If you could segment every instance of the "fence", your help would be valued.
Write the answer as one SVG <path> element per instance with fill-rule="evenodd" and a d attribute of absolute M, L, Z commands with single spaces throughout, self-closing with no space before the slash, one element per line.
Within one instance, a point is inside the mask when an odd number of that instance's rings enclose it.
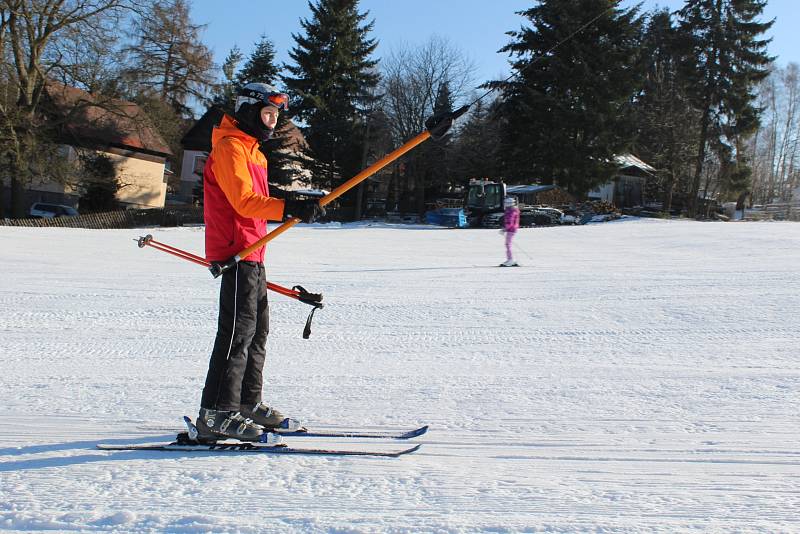
<path fill-rule="evenodd" d="M 769 214 L 773 220 L 783 220 L 800 221 L 800 201 L 796 201 L 793 203 L 787 202 L 767 204 L 764 208 L 765 212 Z"/>
<path fill-rule="evenodd" d="M 796 200 L 792 202 L 784 202 L 767 204 L 763 208 L 756 210 L 747 209 L 745 213 L 744 220 L 750 221 L 769 220 L 800 221 L 800 201 Z"/>
<path fill-rule="evenodd" d="M 16 219 L 0 219 L 0 226 L 31 227 L 55 227 L 101 229 L 121 229 L 148 226 L 174 227 L 189 224 L 203 224 L 203 207 L 171 207 L 160 209 L 130 209 L 111 212 L 97 213 L 67 217 Z"/>

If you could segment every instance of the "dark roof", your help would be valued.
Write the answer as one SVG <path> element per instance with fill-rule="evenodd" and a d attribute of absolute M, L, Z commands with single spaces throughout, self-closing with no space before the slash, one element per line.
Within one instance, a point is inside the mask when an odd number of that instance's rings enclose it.
<path fill-rule="evenodd" d="M 172 151 L 153 125 L 149 117 L 137 104 L 119 99 L 112 99 L 89 93 L 80 89 L 49 81 L 46 86 L 46 92 L 53 106 L 53 111 L 64 120 L 63 131 L 67 142 L 84 144 L 103 147 L 116 147 L 159 156 L 172 156 Z"/>
<path fill-rule="evenodd" d="M 284 139 L 283 147 L 287 150 L 293 152 L 298 153 L 302 152 L 304 148 L 307 148 L 307 142 L 299 127 L 289 120 L 280 128 L 276 132 L 275 136 Z"/>
<path fill-rule="evenodd" d="M 211 140 L 213 128 L 219 125 L 224 115 L 224 111 L 220 108 L 216 106 L 212 106 L 203 115 L 187 132 L 181 140 L 181 146 L 186 150 L 194 150 L 206 152 L 211 152 Z M 306 143 L 305 139 L 298 127 L 289 120 L 275 132 L 275 138 L 285 138 L 284 146 L 288 151 L 301 152 Z"/>
<path fill-rule="evenodd" d="M 186 150 L 196 150 L 206 152 L 211 152 L 211 137 L 213 128 L 220 124 L 225 112 L 220 108 L 216 106 L 211 106 L 206 112 L 187 132 L 181 139 L 181 146 Z"/>

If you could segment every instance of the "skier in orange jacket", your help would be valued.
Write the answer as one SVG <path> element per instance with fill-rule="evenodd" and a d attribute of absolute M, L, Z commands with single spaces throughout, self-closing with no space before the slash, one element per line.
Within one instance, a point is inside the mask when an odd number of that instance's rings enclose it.
<path fill-rule="evenodd" d="M 212 135 L 212 149 L 204 170 L 204 212 L 206 227 L 206 259 L 211 262 L 225 262 L 267 234 L 267 220 L 279 221 L 285 216 L 294 216 L 309 224 L 325 212 L 315 199 L 300 200 L 291 195 L 284 199 L 269 197 L 267 161 L 259 146 L 272 136 L 280 112 L 288 110 L 288 96 L 263 83 L 249 83 L 239 91 L 233 118 L 226 114 Z M 221 283 L 218 328 L 203 392 L 197 426 L 200 439 L 210 440 L 232 437 L 242 440 L 258 440 L 266 429 L 299 427 L 299 423 L 262 403 L 263 367 L 265 359 L 269 319 L 264 259 L 265 247 L 261 247 L 224 272 Z"/>

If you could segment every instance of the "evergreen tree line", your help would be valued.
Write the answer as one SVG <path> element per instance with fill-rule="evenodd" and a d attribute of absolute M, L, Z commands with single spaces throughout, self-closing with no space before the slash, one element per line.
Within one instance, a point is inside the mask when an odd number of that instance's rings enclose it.
<path fill-rule="evenodd" d="M 650 192 L 651 199 L 660 201 L 665 212 L 677 204 L 693 215 L 701 213 L 708 198 L 736 199 L 752 189 L 752 158 L 746 144 L 760 126 L 761 110 L 756 101 L 756 90 L 770 72 L 772 58 L 767 55 L 765 33 L 773 23 L 760 21 L 766 1 L 756 0 L 687 0 L 678 12 L 661 10 L 641 14 L 637 8 L 621 9 L 616 2 L 604 0 L 578 0 L 570 2 L 546 1 L 522 13 L 531 25 L 511 34 L 512 42 L 504 49 L 517 58 L 514 67 L 521 74 L 510 82 L 494 84 L 503 90 L 498 112 L 505 124 L 501 129 L 506 144 L 518 140 L 511 150 L 501 149 L 503 173 L 521 179 L 530 172 L 544 181 L 554 181 L 579 195 L 609 180 L 615 173 L 613 155 L 631 151 L 657 169 L 657 188 Z M 599 18 L 574 37 L 567 39 L 589 16 L 596 13 Z"/>
<path fill-rule="evenodd" d="M 614 155 L 632 152 L 658 170 L 650 196 L 668 210 L 677 206 L 699 215 L 707 198 L 763 202 L 784 196 L 797 182 L 798 111 L 797 65 L 775 70 L 766 50 L 771 22 L 761 20 L 766 0 L 687 0 L 679 11 L 623 9 L 614 0 L 544 0 L 521 12 L 520 29 L 508 32 L 509 43 L 500 51 L 508 55 L 515 77 L 497 81 L 475 80 L 475 66 L 449 41 L 435 36 L 419 46 L 407 46 L 376 59 L 372 20 L 356 0 L 312 0 L 310 17 L 302 20 L 286 65 L 277 63 L 274 43 L 264 34 L 248 57 L 235 47 L 217 67 L 202 40 L 203 26 L 191 23 L 189 0 L 95 0 L 91 3 L 59 0 L 0 0 L 0 49 L 3 53 L 0 160 L 17 189 L 43 168 L 34 160 L 54 157 L 55 137 L 43 118 L 42 86 L 50 78 L 108 98 L 134 101 L 144 108 L 177 156 L 181 136 L 210 104 L 231 111 L 237 88 L 254 80 L 275 85 L 291 94 L 289 118 L 302 129 L 307 145 L 301 155 L 289 155 L 279 138 L 267 146 L 271 179 L 284 185 L 300 175 L 310 176 L 314 187 L 334 188 L 382 155 L 422 131 L 427 117 L 474 101 L 470 112 L 443 141 L 425 143 L 385 171 L 389 186 L 386 208 L 421 213 L 435 196 L 456 195 L 472 177 L 517 183 L 555 183 L 580 196 L 615 176 Z M 341 199 L 349 217 L 359 217 L 364 211 L 367 183 Z M 131 28 L 124 36 L 114 29 L 119 27 Z M 171 166 L 179 174 L 179 155 Z"/>

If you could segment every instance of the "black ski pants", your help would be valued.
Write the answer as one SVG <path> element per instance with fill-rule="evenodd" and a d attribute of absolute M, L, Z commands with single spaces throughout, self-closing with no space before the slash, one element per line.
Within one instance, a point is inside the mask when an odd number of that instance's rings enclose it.
<path fill-rule="evenodd" d="M 261 401 L 263 379 L 262 374 L 266 352 L 266 342 L 269 329 L 269 316 L 265 269 L 260 262 L 239 261 L 236 266 L 224 272 L 221 283 L 218 328 L 201 401 L 201 408 L 229 411 L 239 411 L 241 405 L 249 406 Z"/>

